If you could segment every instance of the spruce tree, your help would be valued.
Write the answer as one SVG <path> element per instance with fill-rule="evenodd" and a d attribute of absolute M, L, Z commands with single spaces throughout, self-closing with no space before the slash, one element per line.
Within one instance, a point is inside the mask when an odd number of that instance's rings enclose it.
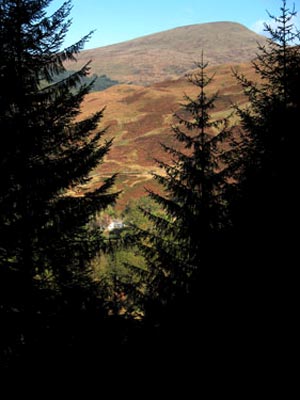
<path fill-rule="evenodd" d="M 271 260 L 288 259 L 290 253 L 287 248 L 282 250 L 288 243 L 287 237 L 291 238 L 291 229 L 296 216 L 296 173 L 298 169 L 297 160 L 297 136 L 295 130 L 300 109 L 300 52 L 299 43 L 300 35 L 293 23 L 293 19 L 297 15 L 296 11 L 287 9 L 286 1 L 282 0 L 282 4 L 279 17 L 270 16 L 274 21 L 275 29 L 270 25 L 266 25 L 266 30 L 270 37 L 267 44 L 258 48 L 259 52 L 253 64 L 254 69 L 257 74 L 259 83 L 255 83 L 236 73 L 237 78 L 244 88 L 245 93 L 249 100 L 249 106 L 245 109 L 237 108 L 245 134 L 243 158 L 243 165 L 240 177 L 239 194 L 240 199 L 235 203 L 234 214 L 236 228 L 250 239 L 244 241 L 244 248 L 249 246 L 253 257 L 260 257 L 266 268 L 272 264 Z"/>
<path fill-rule="evenodd" d="M 103 109 L 86 119 L 80 118 L 80 105 L 92 86 L 81 84 L 81 80 L 89 74 L 89 62 L 65 79 L 56 79 L 66 71 L 65 61 L 76 61 L 76 56 L 90 37 L 91 33 L 69 47 L 62 50 L 62 45 L 71 23 L 68 19 L 71 8 L 71 1 L 67 1 L 52 15 L 47 15 L 47 8 L 52 0 L 0 0 L 0 127 L 1 135 L 0 158 L 0 174 L 1 178 L 0 197 L 0 298 L 2 349 L 6 355 L 13 351 L 14 346 L 28 343 L 33 334 L 38 335 L 39 329 L 49 327 L 50 317 L 63 320 L 62 315 L 71 316 L 86 308 L 92 293 L 93 284 L 90 277 L 89 262 L 104 244 L 103 238 L 90 222 L 98 212 L 114 202 L 116 194 L 111 193 L 114 175 L 96 188 L 89 188 L 89 174 L 99 164 L 110 149 L 111 141 L 100 142 L 105 131 L 97 126 L 103 115 Z"/>
<path fill-rule="evenodd" d="M 164 215 L 154 214 L 150 211 L 145 211 L 153 228 L 148 231 L 142 247 L 150 272 L 149 295 L 150 299 L 145 317 L 157 319 L 163 326 L 170 319 L 176 322 L 177 328 L 185 330 L 192 336 L 193 330 L 187 327 L 192 324 L 198 325 L 200 313 L 207 312 L 207 295 L 216 284 L 218 264 L 222 253 L 221 238 L 230 224 L 228 217 L 226 200 L 224 195 L 228 187 L 236 149 L 228 119 L 213 120 L 211 115 L 218 95 L 207 96 L 207 87 L 213 79 L 206 74 L 207 63 L 203 63 L 203 59 L 197 66 L 197 71 L 188 75 L 188 81 L 199 89 L 199 95 L 194 99 L 185 95 L 186 102 L 175 116 L 177 123 L 172 128 L 174 138 L 178 145 L 174 147 L 162 145 L 165 152 L 171 156 L 171 163 L 158 162 L 164 173 L 160 175 L 155 175 L 155 179 L 163 186 L 163 194 L 149 191 L 150 196 L 164 209 Z"/>
<path fill-rule="evenodd" d="M 298 125 L 300 108 L 300 62 L 299 33 L 293 23 L 297 11 L 287 9 L 286 1 L 282 0 L 282 4 L 279 17 L 270 16 L 275 23 L 265 27 L 270 37 L 267 44 L 259 47 L 259 52 L 253 66 L 258 78 L 257 83 L 252 82 L 244 76 L 235 73 L 249 100 L 249 106 L 245 108 L 237 108 L 245 134 L 241 153 L 242 159 L 239 180 L 232 202 L 233 235 L 232 240 L 237 246 L 231 262 L 240 272 L 243 290 L 240 303 L 241 313 L 250 338 L 249 349 L 263 351 L 271 356 L 275 345 L 282 341 L 282 333 L 289 327 L 294 318 L 293 313 L 297 288 L 293 287 L 295 269 L 294 262 L 296 256 L 295 247 L 295 230 L 298 218 L 297 191 L 298 169 L 298 141 L 296 129 Z"/>

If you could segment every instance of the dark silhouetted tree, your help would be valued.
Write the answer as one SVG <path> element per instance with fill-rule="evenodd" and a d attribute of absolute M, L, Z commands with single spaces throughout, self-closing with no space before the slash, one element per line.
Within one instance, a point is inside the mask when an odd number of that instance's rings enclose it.
<path fill-rule="evenodd" d="M 297 161 L 297 136 L 295 132 L 300 108 L 300 53 L 299 42 L 300 36 L 293 23 L 296 12 L 287 8 L 286 1 L 282 1 L 281 13 L 279 17 L 270 16 L 274 21 L 275 29 L 270 25 L 265 26 L 270 38 L 265 46 L 259 46 L 259 53 L 253 65 L 259 79 L 257 84 L 236 73 L 238 81 L 243 85 L 245 92 L 249 99 L 249 105 L 246 109 L 238 108 L 238 113 L 241 119 L 243 128 L 246 134 L 245 138 L 243 158 L 243 168 L 240 178 L 240 189 L 241 201 L 236 209 L 235 225 L 245 232 L 248 232 L 247 237 L 251 239 L 244 244 L 250 248 L 253 255 L 260 252 L 270 267 L 270 260 L 277 260 L 279 255 L 287 258 L 289 252 L 282 252 L 284 238 L 291 233 L 290 225 L 295 218 L 295 181 L 298 168 Z"/>
<path fill-rule="evenodd" d="M 196 327 L 208 306 L 207 295 L 214 297 L 210 291 L 216 284 L 218 263 L 222 252 L 220 245 L 222 236 L 230 224 L 227 211 L 228 207 L 224 195 L 230 182 L 236 145 L 233 139 L 233 129 L 229 127 L 229 119 L 215 120 L 211 116 L 218 95 L 207 97 L 207 87 L 214 77 L 208 77 L 206 73 L 207 64 L 202 61 L 197 66 L 198 70 L 187 77 L 189 81 L 199 89 L 199 95 L 194 99 L 185 95 L 186 102 L 175 116 L 177 124 L 172 127 L 174 138 L 178 144 L 177 148 L 162 145 L 164 149 L 171 157 L 171 163 L 158 162 L 164 173 L 155 177 L 164 190 L 163 195 L 149 190 L 150 197 L 161 206 L 165 214 L 144 210 L 153 228 L 146 233 L 141 247 L 147 261 L 150 275 L 149 290 L 149 302 L 146 308 L 146 317 L 167 326 L 167 324 L 176 336 L 176 330 L 183 331 L 192 336 L 196 332 L 190 326 Z M 177 341 L 180 335 L 175 337 Z"/>
<path fill-rule="evenodd" d="M 113 203 L 116 197 L 111 191 L 114 180 L 114 175 L 96 188 L 89 188 L 89 173 L 99 164 L 110 149 L 111 141 L 99 144 L 104 131 L 97 126 L 102 117 L 102 110 L 84 120 L 80 116 L 80 104 L 92 86 L 79 83 L 89 73 L 89 63 L 63 80 L 57 82 L 56 76 L 65 72 L 64 61 L 76 61 L 76 56 L 92 34 L 86 36 L 73 46 L 60 50 L 70 25 L 68 18 L 71 8 L 71 2 L 67 1 L 51 16 L 47 15 L 47 7 L 52 0 L 0 0 L 0 126 L 1 136 L 0 159 L 0 283 L 1 343 L 2 355 L 8 355 L 19 345 L 28 344 L 32 335 L 38 336 L 40 328 L 46 329 L 54 318 L 59 319 L 67 326 L 73 315 L 87 308 L 94 295 L 89 268 L 89 262 L 104 243 L 99 231 L 89 223 L 100 210 Z"/>
<path fill-rule="evenodd" d="M 275 344 L 271 339 L 275 333 L 282 332 L 282 326 L 294 303 L 293 296 L 296 292 L 291 288 L 295 251 L 295 242 L 294 231 L 298 217 L 297 195 L 296 195 L 299 165 L 298 160 L 298 135 L 296 131 L 299 123 L 300 103 L 300 62 L 299 33 L 293 23 L 296 14 L 295 10 L 290 11 L 283 0 L 279 17 L 270 16 L 275 24 L 265 26 L 269 38 L 266 45 L 258 47 L 259 53 L 253 65 L 258 77 L 256 84 L 245 77 L 235 73 L 249 100 L 249 106 L 245 108 L 237 108 L 245 134 L 242 156 L 243 159 L 238 188 L 233 203 L 234 242 L 236 246 L 234 265 L 239 269 L 243 263 L 244 298 L 243 311 L 250 324 L 256 332 L 258 325 L 261 333 L 260 340 L 263 343 L 262 335 L 267 332 L 269 344 Z"/>

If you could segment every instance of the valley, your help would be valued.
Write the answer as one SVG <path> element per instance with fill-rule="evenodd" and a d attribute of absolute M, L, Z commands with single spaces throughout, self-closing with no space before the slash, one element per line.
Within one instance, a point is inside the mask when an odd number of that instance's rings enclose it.
<path fill-rule="evenodd" d="M 96 187 L 106 178 L 115 173 L 118 174 L 116 190 L 122 190 L 117 207 L 123 209 L 129 199 L 136 199 L 146 194 L 145 187 L 159 190 L 151 174 L 161 172 L 155 159 L 167 162 L 171 161 L 161 147 L 161 143 L 173 146 L 179 144 L 174 140 L 171 126 L 177 122 L 174 113 L 179 113 L 185 96 L 197 97 L 199 89 L 187 81 L 186 75 L 195 71 L 203 52 L 204 61 L 208 63 L 207 74 L 213 77 L 213 81 L 207 88 L 207 96 L 218 93 L 218 98 L 211 113 L 212 119 L 222 119 L 232 113 L 232 104 L 241 105 L 246 102 L 242 89 L 233 75 L 233 69 L 253 80 L 256 78 L 251 62 L 256 56 L 258 42 L 266 44 L 266 38 L 251 31 L 242 25 L 232 22 L 215 22 L 181 27 L 109 46 L 84 51 L 79 54 L 76 65 L 69 63 L 68 68 L 72 70 L 80 68 L 83 64 L 91 61 L 90 75 L 105 76 L 106 82 L 112 82 L 113 86 L 101 91 L 94 91 L 87 95 L 82 105 L 80 118 L 84 118 L 104 108 L 104 115 L 99 128 L 107 128 L 104 140 L 113 139 L 113 144 L 105 162 L 93 171 L 88 187 Z"/>

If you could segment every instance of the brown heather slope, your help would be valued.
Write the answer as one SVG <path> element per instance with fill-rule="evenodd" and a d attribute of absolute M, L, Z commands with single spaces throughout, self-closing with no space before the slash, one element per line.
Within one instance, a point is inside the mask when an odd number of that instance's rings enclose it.
<path fill-rule="evenodd" d="M 250 61 L 255 57 L 257 50 L 257 42 L 264 43 L 266 39 L 243 26 L 237 23 L 229 22 L 215 22 L 181 27 L 109 46 L 84 51 L 78 56 L 78 61 L 82 63 L 92 60 L 92 72 L 101 75 L 105 74 L 111 78 L 123 83 L 132 83 L 142 85 L 146 85 L 182 76 L 186 72 L 194 68 L 194 63 L 200 60 L 202 50 L 207 61 L 212 65 L 218 65 L 228 63 L 241 63 Z M 70 64 L 69 69 L 75 69 Z"/>
<path fill-rule="evenodd" d="M 101 126 L 110 126 L 105 137 L 109 138 L 114 137 L 114 142 L 110 152 L 105 161 L 99 168 L 94 171 L 91 184 L 96 185 L 106 177 L 118 171 L 119 175 L 117 183 L 117 188 L 124 191 L 118 206 L 123 207 L 130 198 L 136 198 L 145 194 L 144 186 L 153 187 L 154 183 L 151 176 L 151 172 L 161 172 L 153 158 L 169 161 L 167 156 L 160 146 L 161 142 L 171 145 L 175 144 L 170 127 L 172 123 L 176 122 L 172 113 L 179 110 L 185 93 L 193 97 L 197 95 L 199 90 L 183 78 L 156 83 L 148 87 L 133 85 L 118 85 L 101 92 L 95 92 L 88 95 L 85 100 L 82 109 L 82 116 L 84 117 L 93 113 L 106 106 Z M 215 74 L 212 84 L 208 86 L 207 91 L 208 95 L 219 91 L 219 97 L 212 115 L 214 119 L 222 118 L 231 112 L 230 108 L 232 103 L 242 104 L 246 102 L 241 89 L 232 74 L 232 67 L 236 68 L 248 77 L 254 78 L 254 73 L 250 63 L 235 65 L 222 65 L 209 67 L 207 71 L 208 75 Z"/>

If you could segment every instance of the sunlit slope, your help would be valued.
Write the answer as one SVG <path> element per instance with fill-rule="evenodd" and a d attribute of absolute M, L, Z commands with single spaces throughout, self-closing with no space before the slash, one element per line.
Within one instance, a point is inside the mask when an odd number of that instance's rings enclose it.
<path fill-rule="evenodd" d="M 118 188 L 124 189 L 123 201 L 126 202 L 128 197 L 137 197 L 144 194 L 144 186 L 151 186 L 151 172 L 159 170 L 154 158 L 167 161 L 167 154 L 161 149 L 160 142 L 171 145 L 175 144 L 170 126 L 176 122 L 172 113 L 180 110 L 180 103 L 184 102 L 184 95 L 196 96 L 198 92 L 197 88 L 192 85 L 184 78 L 154 84 L 148 87 L 144 87 L 136 85 L 118 85 L 101 92 L 90 93 L 85 99 L 82 110 L 83 116 L 93 113 L 106 106 L 101 126 L 109 126 L 106 135 L 107 139 L 114 137 L 114 142 L 110 152 L 103 165 L 96 169 L 93 175 L 92 184 L 96 185 L 99 181 L 113 173 L 119 173 Z M 215 104 L 215 108 L 212 113 L 213 118 L 219 119 L 232 113 L 231 105 L 235 103 L 242 104 L 246 102 L 241 89 L 232 74 L 232 68 L 236 68 L 249 77 L 255 78 L 251 65 L 247 64 L 213 66 L 206 69 L 209 75 L 215 74 L 213 82 L 207 88 L 208 95 L 218 91 L 219 97 Z"/>
<path fill-rule="evenodd" d="M 79 64 L 92 60 L 92 72 L 101 75 L 105 74 L 109 77 L 123 83 L 133 83 L 143 85 L 180 77 L 187 71 L 194 67 L 194 62 L 200 60 L 202 50 L 206 60 L 212 65 L 248 62 L 255 57 L 257 50 L 257 42 L 263 43 L 266 39 L 240 24 L 231 22 L 215 22 L 181 27 L 109 46 L 96 48 L 82 52 L 79 56 Z"/>

